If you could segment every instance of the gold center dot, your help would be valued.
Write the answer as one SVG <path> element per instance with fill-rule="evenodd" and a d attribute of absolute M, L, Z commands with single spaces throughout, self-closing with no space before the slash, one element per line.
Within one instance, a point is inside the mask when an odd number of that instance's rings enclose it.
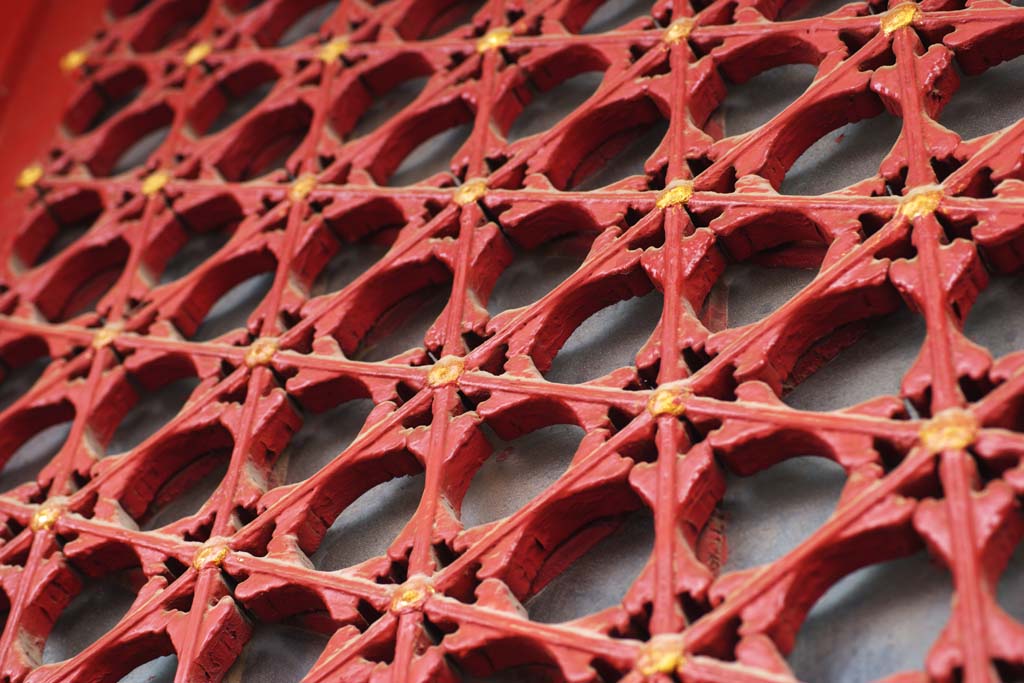
<path fill-rule="evenodd" d="M 478 41 L 476 45 L 477 52 L 482 54 L 488 51 L 498 49 L 507 45 L 512 37 L 513 33 L 511 29 L 507 27 L 497 27 L 489 31 L 482 37 Z"/>
<path fill-rule="evenodd" d="M 972 444 L 977 436 L 978 424 L 974 415 L 969 411 L 957 408 L 951 408 L 940 412 L 925 423 L 920 430 L 919 437 L 921 444 L 928 452 L 935 453 L 950 450 L 963 450 Z"/>
<path fill-rule="evenodd" d="M 185 65 L 190 67 L 198 64 L 208 57 L 212 52 L 212 46 L 206 42 L 199 42 L 192 46 L 186 53 L 183 60 Z"/>
<path fill-rule="evenodd" d="M 48 530 L 52 529 L 63 513 L 64 509 L 59 503 L 49 502 L 40 506 L 33 515 L 29 525 L 32 531 Z"/>
<path fill-rule="evenodd" d="M 661 193 L 656 202 L 656 207 L 660 210 L 664 210 L 672 206 L 681 205 L 686 205 L 693 194 L 693 185 L 691 181 L 687 180 L 679 180 L 674 182 L 665 190 Z"/>
<path fill-rule="evenodd" d="M 691 395 L 690 391 L 683 386 L 670 384 L 659 388 L 651 395 L 648 404 L 648 411 L 655 416 L 669 415 L 678 417 L 684 414 L 686 410 L 686 401 Z"/>
<path fill-rule="evenodd" d="M 941 188 L 933 187 L 923 187 L 914 190 L 903 198 L 900 207 L 900 213 L 911 220 L 932 214 L 938 207 L 943 197 L 943 192 Z"/>
<path fill-rule="evenodd" d="M 644 676 L 652 676 L 656 674 L 670 674 L 676 671 L 683 665 L 685 658 L 683 654 L 682 639 L 678 634 L 662 634 L 655 636 L 647 643 L 637 659 L 636 666 L 637 671 Z"/>
<path fill-rule="evenodd" d="M 62 56 L 59 63 L 60 69 L 66 73 L 72 72 L 80 67 L 86 62 L 88 55 L 86 51 L 79 49 L 73 49 Z"/>
<path fill-rule="evenodd" d="M 884 14 L 881 19 L 881 27 L 885 35 L 889 35 L 899 29 L 912 25 L 920 16 L 920 10 L 916 3 L 910 2 L 897 5 Z"/>
<path fill-rule="evenodd" d="M 192 564 L 195 569 L 200 570 L 208 566 L 217 567 L 221 566 L 230 553 L 230 549 L 226 545 L 217 543 L 204 546 L 195 554 Z"/>
<path fill-rule="evenodd" d="M 142 193 L 146 196 L 153 196 L 162 190 L 171 179 L 171 175 L 168 171 L 162 170 L 157 170 L 152 173 L 143 180 L 141 187 Z"/>
<path fill-rule="evenodd" d="M 308 174 L 300 177 L 294 181 L 289 190 L 288 196 L 291 201 L 296 202 L 304 200 L 315 188 L 317 184 L 317 179 L 314 175 Z"/>
<path fill-rule="evenodd" d="M 266 365 L 270 363 L 278 349 L 277 339 L 264 337 L 256 340 L 250 346 L 245 357 L 246 366 L 253 367 Z"/>
<path fill-rule="evenodd" d="M 17 189 L 26 189 L 35 185 L 44 176 L 44 168 L 39 163 L 34 163 L 21 170 L 17 177 L 15 183 Z"/>
<path fill-rule="evenodd" d="M 462 358 L 454 356 L 445 356 L 438 360 L 430 370 L 427 379 L 429 385 L 436 388 L 457 382 L 464 370 L 465 364 Z"/>
<path fill-rule="evenodd" d="M 122 326 L 115 324 L 103 328 L 96 332 L 93 338 L 92 343 L 93 348 L 100 349 L 110 345 L 116 338 L 122 330 Z"/>
<path fill-rule="evenodd" d="M 390 607 L 391 612 L 404 612 L 419 609 L 434 592 L 434 588 L 430 583 L 428 578 L 424 576 L 414 576 L 396 589 Z"/>
<path fill-rule="evenodd" d="M 475 202 L 485 196 L 487 189 L 486 181 L 482 179 L 474 179 L 468 181 L 456 189 L 453 194 L 453 200 L 460 206 L 464 206 Z"/>
<path fill-rule="evenodd" d="M 337 37 L 322 46 L 318 54 L 319 59 L 326 63 L 333 62 L 343 55 L 349 49 L 350 41 L 344 37 Z"/>
<path fill-rule="evenodd" d="M 664 43 L 670 45 L 674 45 L 688 38 L 694 27 L 695 23 L 693 19 L 689 17 L 683 17 L 673 22 L 665 31 L 663 38 Z"/>

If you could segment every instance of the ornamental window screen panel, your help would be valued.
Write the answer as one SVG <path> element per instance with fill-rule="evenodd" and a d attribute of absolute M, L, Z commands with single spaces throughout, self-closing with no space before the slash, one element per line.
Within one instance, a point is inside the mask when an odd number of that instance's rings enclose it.
<path fill-rule="evenodd" d="M 314 661 L 286 672 L 307 681 L 795 681 L 788 655 L 809 637 L 808 611 L 868 568 L 928 556 L 950 591 L 930 634 L 900 632 L 900 607 L 916 590 L 889 591 L 895 622 L 846 604 L 816 616 L 818 633 L 858 617 L 866 630 L 888 628 L 922 654 L 913 671 L 887 670 L 834 642 L 807 669 L 820 680 L 1010 682 L 1024 673 L 1020 594 L 1007 600 L 1000 581 L 1022 534 L 1021 352 L 990 353 L 963 331 L 991 278 L 1021 268 L 1024 124 L 1015 119 L 963 138 L 939 122 L 966 79 L 1024 53 L 1024 10 L 1001 1 L 846 4 L 817 16 L 801 3 L 717 0 L 690 5 L 661 1 L 629 18 L 591 1 L 246 2 L 114 1 L 96 38 L 62 60 L 77 90 L 47 157 L 21 174 L 24 215 L 6 217 L 0 352 L 12 385 L 0 421 L 7 492 L 3 497 L 1 678 L 12 681 L 114 681 L 162 674 L 179 681 L 255 679 L 305 646 Z M 899 310 L 925 330 L 895 390 L 852 399 L 839 388 L 837 410 L 791 399 L 837 354 Z M 763 532 L 732 533 L 724 501 L 750 476 L 765 477 L 776 505 L 755 511 L 767 523 L 828 476 L 838 497 L 804 535 L 762 565 L 746 550 Z M 847 124 L 884 117 L 896 123 L 880 162 L 839 190 L 799 195 L 784 192 L 800 156 Z M 587 591 L 561 579 L 586 560 L 610 574 L 634 560 L 635 574 L 614 600 L 570 621 L 540 618 L 523 607 L 544 591 Z M 721 115 L 731 93 L 769 68 L 802 63 L 809 78 L 776 113 L 733 135 Z M 740 326 L 723 306 L 725 285 L 744 264 L 807 269 L 793 292 Z M 577 329 L 617 325 L 609 310 L 633 299 L 655 304 L 652 328 L 618 322 L 630 354 L 610 372 L 602 344 L 566 346 Z M 69 612 L 87 613 L 117 594 L 125 611 L 68 647 L 46 642 Z M 532 440 L 533 457 L 547 459 L 549 479 L 509 502 L 518 474 L 503 443 Z M 328 530 L 353 509 L 359 522 L 341 538 L 343 565 L 329 566 Z M 335 431 L 352 433 L 317 463 L 295 455 Z M 624 554 L 599 543 L 619 527 L 652 545 Z M 157 420 L 146 401 L 158 390 L 177 397 L 174 414 Z M 252 303 L 243 327 L 219 317 L 230 302 Z M 519 292 L 490 298 L 504 273 L 519 272 Z M 299 628 L 267 646 L 260 633 L 278 622 Z M 417 344 L 387 344 L 411 320 Z M 643 158 L 636 173 L 621 162 L 631 149 Z M 578 97 L 552 120 L 543 108 Z M 440 148 L 446 156 L 440 172 L 426 163 Z M 25 446 L 45 459 L 35 474 Z M 516 272 L 539 252 L 551 260 Z"/>

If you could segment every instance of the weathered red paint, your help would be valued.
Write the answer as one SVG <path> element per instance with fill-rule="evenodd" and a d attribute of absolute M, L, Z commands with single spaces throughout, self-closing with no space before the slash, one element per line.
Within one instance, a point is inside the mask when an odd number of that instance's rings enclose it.
<path fill-rule="evenodd" d="M 922 2 L 916 12 L 855 3 L 820 19 L 773 21 L 787 7 L 771 0 L 714 0 L 697 13 L 660 1 L 649 16 L 602 36 L 577 35 L 594 1 L 487 2 L 468 23 L 432 40 L 416 40 L 450 14 L 448 3 L 399 0 L 377 6 L 345 0 L 316 35 L 283 49 L 269 48 L 311 2 L 244 3 L 155 0 L 136 12 L 129 1 L 110 3 L 114 17 L 78 72 L 79 89 L 21 220 L 6 219 L 0 357 L 14 368 L 43 353 L 53 360 L 33 389 L 0 415 L 2 457 L 45 426 L 74 417 L 69 440 L 37 478 L 0 497 L 2 586 L 10 604 L 0 647 L 0 676 L 17 681 L 114 680 L 154 656 L 177 652 L 180 681 L 221 679 L 258 620 L 292 619 L 333 636 L 308 681 L 446 681 L 531 663 L 548 666 L 552 680 L 794 681 L 784 660 L 813 601 L 849 571 L 927 547 L 953 576 L 956 594 L 950 621 L 921 671 L 888 680 L 988 682 L 1024 666 L 1024 630 L 995 604 L 994 586 L 1024 528 L 1017 498 L 1024 490 L 1019 414 L 1024 354 L 997 359 L 963 337 L 962 323 L 992 267 L 1009 272 L 1021 268 L 1023 122 L 968 142 L 933 121 L 958 84 L 953 59 L 970 73 L 1024 52 L 1024 10 L 1002 2 Z M 708 521 L 724 490 L 723 466 L 745 475 L 810 450 L 835 460 L 849 473 L 843 497 L 829 521 L 784 558 L 756 570 L 720 575 L 721 529 Z M 779 396 L 839 349 L 850 324 L 892 311 L 904 303 L 925 317 L 928 338 L 902 389 L 925 419 L 911 418 L 899 397 L 887 396 L 837 412 L 794 411 Z M 568 624 L 533 623 L 520 606 L 611 527 L 601 522 L 642 505 L 654 510 L 657 543 L 649 563 L 619 606 Z M 460 501 L 490 449 L 479 428 L 484 421 L 506 438 L 561 421 L 587 430 L 572 467 L 543 494 L 508 519 L 466 530 L 459 521 Z M 542 375 L 570 334 L 592 311 L 655 288 L 665 295 L 663 318 L 632 366 L 573 387 L 547 382 Z M 880 113 L 883 106 L 904 121 L 903 133 L 876 176 L 827 197 L 788 197 L 776 192 L 787 169 L 810 143 L 844 123 Z M 420 508 L 386 555 L 338 572 L 319 572 L 307 561 L 333 520 L 358 496 L 389 477 L 426 471 Z M 697 316 L 728 261 L 753 258 L 819 266 L 817 278 L 786 305 L 752 326 L 711 332 Z M 39 667 L 42 642 L 84 579 L 136 566 L 139 599 L 118 626 L 69 661 Z M 569 231 L 592 241 L 587 260 L 562 286 L 525 308 L 489 317 L 483 305 L 517 243 L 530 248 Z M 306 410 L 320 411 L 359 396 L 377 403 L 359 439 L 315 476 L 285 487 L 274 466 Z M 796 103 L 753 134 L 723 138 L 713 114 L 732 82 L 792 61 L 818 64 L 819 79 Z M 452 283 L 449 303 L 419 348 L 379 364 L 351 359 L 376 322 L 406 295 L 432 283 Z M 547 132 L 508 145 L 503 136 L 530 97 L 529 81 L 544 89 L 593 68 L 605 72 L 603 86 L 585 105 Z M 138 393 L 190 374 L 203 380 L 179 415 L 128 454 L 104 456 L 104 449 Z M 641 176 L 589 193 L 570 189 L 636 131 L 661 117 L 670 120 L 669 133 Z M 156 503 L 208 464 L 195 455 L 228 452 L 229 472 L 201 511 L 153 533 L 137 528 Z M 208 343 L 189 339 L 215 301 L 234 284 L 259 272 L 274 272 L 274 285 L 242 329 Z M 471 120 L 474 130 L 445 173 L 408 188 L 383 186 L 408 152 L 435 131 Z M 335 251 L 373 234 L 391 250 L 340 292 L 311 299 L 308 289 Z M 368 136 L 344 139 L 374 98 L 408 77 L 432 75 L 418 100 Z M 159 275 L 190 234 L 227 225 L 232 238 L 190 275 L 160 286 Z M 225 102 L 270 77 L 277 83 L 261 104 L 222 132 L 205 135 Z M 118 153 L 164 123 L 171 133 L 143 166 L 111 178 Z M 93 83 L 119 95 L 145 81 L 138 98 L 89 132 L 98 105 Z M 37 260 L 62 225 L 92 219 L 90 231 L 45 264 Z M 271 160 L 295 145 L 281 169 Z"/>

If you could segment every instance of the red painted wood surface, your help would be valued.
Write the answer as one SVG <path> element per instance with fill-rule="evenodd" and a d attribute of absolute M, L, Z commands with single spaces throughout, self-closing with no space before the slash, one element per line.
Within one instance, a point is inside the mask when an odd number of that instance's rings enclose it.
<path fill-rule="evenodd" d="M 990 270 L 1019 271 L 1024 210 L 1024 122 L 966 141 L 934 121 L 959 83 L 953 61 L 970 74 L 1024 52 L 1024 10 L 998 0 L 927 0 L 918 6 L 853 3 L 824 17 L 778 22 L 784 2 L 719 0 L 693 7 L 658 1 L 649 15 L 600 36 L 577 34 L 596 4 L 577 0 L 489 1 L 467 23 L 426 41 L 423 33 L 444 28 L 448 2 L 398 0 L 380 5 L 344 0 L 315 35 L 281 49 L 273 44 L 311 2 L 155 0 L 137 11 L 128 0 L 111 2 L 113 18 L 90 44 L 61 133 L 42 151 L 43 175 L 25 194 L 20 218 L 6 217 L 0 309 L 0 358 L 14 368 L 41 354 L 53 360 L 34 388 L 0 414 L 2 457 L 49 424 L 74 419 L 68 441 L 38 477 L 1 497 L 0 579 L 9 604 L 0 650 L 0 675 L 14 681 L 115 680 L 148 659 L 175 652 L 180 681 L 221 679 L 258 622 L 292 619 L 332 637 L 308 681 L 447 681 L 533 663 L 564 681 L 793 681 L 785 660 L 808 609 L 831 585 L 857 568 L 926 549 L 949 570 L 956 591 L 950 620 L 921 669 L 888 680 L 987 683 L 1024 670 L 1024 629 L 994 601 L 995 583 L 1023 532 L 1020 400 L 1024 354 L 994 359 L 960 330 Z M 723 467 L 745 475 L 810 451 L 832 459 L 849 474 L 841 501 L 828 521 L 785 557 L 756 570 L 723 574 L 704 529 L 724 490 Z M 897 395 L 826 413 L 788 408 L 780 395 L 836 350 L 834 333 L 906 304 L 924 318 L 928 338 Z M 620 605 L 567 624 L 532 623 L 521 607 L 627 510 L 652 509 L 657 539 L 649 562 Z M 458 511 L 473 474 L 490 454 L 483 423 L 507 438 L 557 422 L 587 430 L 570 469 L 541 495 L 509 518 L 464 529 Z M 579 386 L 547 382 L 543 375 L 570 334 L 594 311 L 656 288 L 665 296 L 662 320 L 632 365 Z M 792 197 L 777 192 L 788 168 L 819 136 L 884 109 L 903 119 L 903 133 L 875 176 L 828 196 Z M 383 479 L 423 471 L 426 485 L 416 514 L 385 555 L 337 572 L 318 571 L 308 562 L 334 518 Z M 758 257 L 819 267 L 817 277 L 786 305 L 751 326 L 710 331 L 698 316 L 726 263 Z M 67 662 L 38 666 L 43 641 L 82 581 L 134 567 L 139 597 L 119 625 Z M 483 305 L 516 245 L 529 247 L 575 232 L 591 242 L 587 259 L 571 277 L 532 305 L 491 317 Z M 307 414 L 362 396 L 377 404 L 359 439 L 316 474 L 294 485 L 280 482 L 276 462 Z M 819 78 L 793 105 L 751 134 L 724 138 L 712 115 L 728 89 L 775 64 L 816 64 Z M 362 343 L 395 304 L 431 283 L 451 286 L 448 304 L 419 347 L 378 364 L 356 359 Z M 105 447 L 138 395 L 186 375 L 202 381 L 180 413 L 128 454 L 106 454 Z M 546 132 L 511 143 L 504 136 L 532 94 L 588 69 L 604 71 L 603 85 L 584 105 Z M 265 271 L 274 284 L 245 327 L 208 342 L 192 339 L 208 310 L 234 284 Z M 642 174 L 588 193 L 572 189 L 635 134 L 661 118 L 670 130 Z M 446 171 L 413 186 L 386 186 L 403 157 L 434 132 L 469 122 L 473 131 Z M 138 528 L 161 502 L 193 484 L 211 453 L 226 453 L 227 474 L 202 510 L 154 532 Z M 332 255 L 369 235 L 391 244 L 388 253 L 338 293 L 311 297 L 311 285 Z M 369 135 L 346 137 L 375 97 L 418 74 L 431 77 L 417 100 Z M 227 229 L 229 241 L 185 277 L 160 285 L 160 273 L 192 234 Z M 225 103 L 270 78 L 274 89 L 238 122 L 208 134 Z M 171 132 L 144 164 L 112 176 L 122 152 L 165 124 Z M 56 257 L 38 262 L 57 233 L 86 218 L 91 228 Z M 94 127 L 104 94 L 115 99 L 143 85 L 129 105 Z M 9 102 L 5 121 L 29 107 L 20 93 Z"/>
<path fill-rule="evenodd" d="M 59 61 L 65 53 L 84 44 L 102 24 L 105 4 L 102 0 L 86 0 L 71 2 L 52 0 L 31 0 L 16 3 L 4 8 L 4 20 L 0 25 L 0 146 L 5 152 L 0 158 L 0 197 L 6 198 L 13 193 L 14 178 L 22 168 L 44 154 L 75 85 L 74 80 L 60 72 Z"/>

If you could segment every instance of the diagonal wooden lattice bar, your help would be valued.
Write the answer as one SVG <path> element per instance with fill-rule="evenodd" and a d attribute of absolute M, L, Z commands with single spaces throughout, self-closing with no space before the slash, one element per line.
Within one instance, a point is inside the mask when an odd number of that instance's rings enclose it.
<path fill-rule="evenodd" d="M 956 593 L 948 623 L 920 669 L 887 680 L 988 683 L 1024 673 L 1024 627 L 998 606 L 994 588 L 1022 534 L 1024 353 L 995 358 L 965 337 L 961 328 L 990 271 L 1016 272 L 1024 261 L 1024 122 L 966 141 L 935 121 L 964 73 L 975 74 L 1024 52 L 1024 9 L 999 0 L 852 3 L 819 18 L 782 20 L 792 8 L 776 0 L 658 1 L 648 15 L 597 36 L 578 33 L 598 4 L 593 0 L 492 0 L 445 33 L 453 3 L 436 0 L 342 1 L 314 36 L 277 48 L 281 34 L 315 1 L 153 0 L 141 8 L 115 0 L 107 27 L 63 64 L 80 88 L 45 161 L 21 174 L 24 215 L 5 218 L 0 356 L 10 369 L 43 355 L 51 360 L 39 380 L 0 414 L 0 454 L 5 460 L 39 430 L 72 419 L 68 440 L 37 477 L 0 496 L 0 573 L 7 614 L 0 649 L 0 678 L 9 681 L 114 681 L 154 657 L 176 653 L 178 681 L 221 680 L 259 622 L 288 620 L 331 637 L 305 681 L 456 681 L 535 663 L 550 681 L 777 682 L 796 681 L 786 662 L 808 610 L 830 587 L 854 570 L 926 549 L 948 570 Z M 723 573 L 703 540 L 725 489 L 724 469 L 747 475 L 809 451 L 833 459 L 848 475 L 841 499 L 828 521 L 783 558 L 753 570 Z M 843 330 L 906 306 L 925 319 L 927 340 L 896 395 L 825 413 L 792 409 L 780 397 L 841 349 Z M 654 512 L 654 553 L 619 605 L 565 624 L 531 622 L 522 605 L 611 529 L 606 521 L 643 506 Z M 553 424 L 576 424 L 587 432 L 567 472 L 516 513 L 492 523 L 465 529 L 459 509 L 475 472 L 491 454 L 483 424 L 510 438 Z M 599 309 L 656 289 L 665 297 L 661 321 L 630 366 L 580 385 L 550 383 L 544 374 L 571 333 Z M 317 571 L 309 559 L 332 523 L 354 500 L 384 480 L 424 471 L 420 506 L 384 556 L 336 571 Z M 825 196 L 779 194 L 784 174 L 812 143 L 844 124 L 884 111 L 902 120 L 902 132 L 875 176 Z M 703 315 L 711 289 L 730 262 L 759 258 L 818 268 L 816 277 L 787 303 L 753 325 L 712 331 Z M 70 660 L 40 666 L 43 644 L 62 610 L 88 581 L 129 568 L 137 578 L 137 599 L 119 623 Z M 587 257 L 573 275 L 527 307 L 489 316 L 486 299 L 518 247 L 532 248 L 571 233 L 589 242 Z M 285 486 L 276 463 L 307 415 L 362 397 L 376 404 L 357 439 L 313 476 Z M 725 138 L 715 113 L 731 84 L 792 62 L 815 65 L 817 78 L 790 106 L 752 133 Z M 419 347 L 380 363 L 356 359 L 367 337 L 394 306 L 431 284 L 449 287 L 448 302 Z M 108 455 L 107 443 L 140 394 L 189 375 L 201 381 L 181 411 L 133 450 Z M 505 137 L 533 96 L 588 70 L 604 72 L 597 92 L 551 129 L 510 143 Z M 200 511 L 152 532 L 139 527 L 159 503 L 194 484 L 198 455 L 224 451 L 228 472 Z M 192 338 L 215 302 L 235 285 L 262 272 L 274 282 L 243 328 L 207 342 Z M 439 131 L 469 123 L 473 130 L 444 172 L 409 187 L 387 182 L 412 150 Z M 574 190 L 639 131 L 664 119 L 669 131 L 640 175 L 591 191 Z M 312 284 L 335 254 L 371 237 L 388 251 L 341 291 L 313 297 Z M 416 99 L 372 132 L 349 139 L 362 114 L 391 88 L 422 75 L 430 78 Z M 190 273 L 161 285 L 161 273 L 192 235 L 226 227 L 231 237 Z M 119 157 L 139 139 L 165 125 L 170 133 L 142 166 L 115 174 Z M 265 82 L 273 84 L 264 98 L 223 130 L 209 132 L 226 107 Z M 51 260 L 41 256 L 65 226 L 89 218 L 89 229 Z M 97 124 L 102 108 L 139 88 L 132 102 Z"/>

